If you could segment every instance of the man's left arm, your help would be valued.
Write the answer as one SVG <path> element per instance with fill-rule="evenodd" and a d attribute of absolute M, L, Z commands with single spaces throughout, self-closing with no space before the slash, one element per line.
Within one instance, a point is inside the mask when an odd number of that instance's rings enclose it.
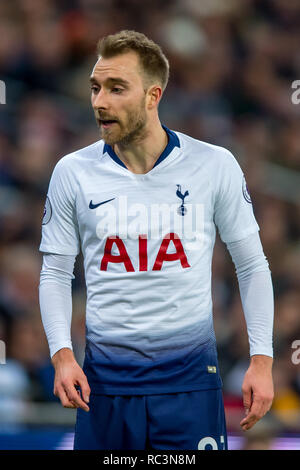
<path fill-rule="evenodd" d="M 274 395 L 272 374 L 273 352 L 273 330 L 274 302 L 272 281 L 268 263 L 265 257 L 258 231 L 241 240 L 226 244 L 235 266 L 247 329 L 249 339 L 251 360 L 242 385 L 243 400 L 246 416 L 240 423 L 243 430 L 248 430 L 267 413 L 271 407 Z"/>

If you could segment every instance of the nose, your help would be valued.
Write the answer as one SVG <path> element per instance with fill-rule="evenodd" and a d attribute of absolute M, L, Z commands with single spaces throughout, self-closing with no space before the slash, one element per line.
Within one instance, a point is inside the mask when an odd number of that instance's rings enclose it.
<path fill-rule="evenodd" d="M 92 96 L 92 105 L 94 109 L 94 110 L 101 109 L 108 109 L 108 102 L 107 93 L 105 92 L 106 91 L 102 89 Z"/>

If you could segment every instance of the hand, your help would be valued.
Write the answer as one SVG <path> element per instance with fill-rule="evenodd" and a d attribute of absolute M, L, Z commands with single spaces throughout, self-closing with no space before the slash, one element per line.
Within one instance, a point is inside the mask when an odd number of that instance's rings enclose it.
<path fill-rule="evenodd" d="M 243 400 L 246 416 L 240 423 L 241 427 L 245 431 L 250 429 L 268 412 L 271 407 L 274 395 L 272 372 L 272 363 L 273 361 L 271 357 L 263 355 L 255 355 L 252 356 L 250 365 L 245 375 L 242 387 L 243 396 Z"/>
<path fill-rule="evenodd" d="M 55 369 L 54 394 L 59 397 L 62 405 L 67 408 L 77 408 L 79 407 L 88 412 L 89 408 L 87 404 L 89 402 L 90 388 L 85 375 L 83 371 L 76 361 L 71 349 L 67 348 L 62 348 L 53 355 L 52 359 L 52 363 Z M 80 386 L 82 398 L 81 399 L 80 392 L 75 387 L 75 385 Z"/>

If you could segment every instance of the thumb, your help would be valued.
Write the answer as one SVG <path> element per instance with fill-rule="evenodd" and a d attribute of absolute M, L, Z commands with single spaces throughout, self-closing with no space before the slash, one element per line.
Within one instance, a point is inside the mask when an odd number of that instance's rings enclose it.
<path fill-rule="evenodd" d="M 78 383 L 80 387 L 83 400 L 87 403 L 89 403 L 90 392 L 90 388 L 86 377 L 84 374 L 82 378 L 81 376 L 79 380 L 78 378 Z"/>

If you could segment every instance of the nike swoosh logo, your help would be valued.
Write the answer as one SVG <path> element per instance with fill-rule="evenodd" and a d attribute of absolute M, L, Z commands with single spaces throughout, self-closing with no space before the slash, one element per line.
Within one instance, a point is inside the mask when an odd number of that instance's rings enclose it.
<path fill-rule="evenodd" d="M 115 199 L 116 198 L 113 198 L 99 203 L 97 204 L 93 204 L 92 201 L 90 201 L 89 206 L 90 209 L 94 209 L 100 206 L 101 205 L 111 201 Z"/>

